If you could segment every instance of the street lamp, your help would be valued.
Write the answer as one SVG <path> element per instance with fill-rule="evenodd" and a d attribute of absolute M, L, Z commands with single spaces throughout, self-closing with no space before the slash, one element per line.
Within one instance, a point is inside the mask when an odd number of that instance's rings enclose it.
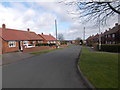
<path fill-rule="evenodd" d="M 56 49 L 57 47 L 57 20 L 55 18 L 55 25 L 56 37 Z"/>
<path fill-rule="evenodd" d="M 100 14 L 98 18 L 99 18 L 99 50 L 101 50 L 101 37 L 100 33 L 101 35 L 100 23 Z"/>

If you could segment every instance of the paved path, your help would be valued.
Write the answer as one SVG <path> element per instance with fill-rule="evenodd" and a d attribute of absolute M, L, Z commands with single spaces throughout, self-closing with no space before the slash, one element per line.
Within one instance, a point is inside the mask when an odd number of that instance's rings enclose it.
<path fill-rule="evenodd" d="M 10 52 L 12 53 L 7 53 L 2 55 L 2 64 L 0 64 L 0 65 L 4 65 L 12 63 L 13 63 L 24 59 L 34 56 L 28 53 L 16 52 Z"/>
<path fill-rule="evenodd" d="M 3 88 L 84 88 L 86 87 L 84 83 L 79 75 L 78 71 L 77 73 L 76 62 L 76 58 L 78 57 L 81 47 L 79 46 L 74 46 L 72 47 L 68 47 L 64 49 L 40 55 L 32 57 L 28 59 L 23 60 L 15 63 L 3 66 Z"/>

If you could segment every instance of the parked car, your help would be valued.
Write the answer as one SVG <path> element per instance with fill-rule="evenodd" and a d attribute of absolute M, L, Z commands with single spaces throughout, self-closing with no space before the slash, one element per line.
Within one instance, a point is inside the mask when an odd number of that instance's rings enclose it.
<path fill-rule="evenodd" d="M 30 44 L 24 44 L 25 48 L 29 48 L 36 47 L 34 45 Z"/>

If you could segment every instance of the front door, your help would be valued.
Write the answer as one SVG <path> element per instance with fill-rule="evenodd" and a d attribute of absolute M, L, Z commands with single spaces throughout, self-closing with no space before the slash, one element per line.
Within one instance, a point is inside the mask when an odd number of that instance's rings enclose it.
<path fill-rule="evenodd" d="M 21 50 L 21 46 L 20 41 L 18 42 L 19 46 L 19 50 Z"/>
<path fill-rule="evenodd" d="M 22 51 L 23 49 L 22 45 L 22 41 L 20 41 L 18 42 L 19 46 L 19 50 Z"/>

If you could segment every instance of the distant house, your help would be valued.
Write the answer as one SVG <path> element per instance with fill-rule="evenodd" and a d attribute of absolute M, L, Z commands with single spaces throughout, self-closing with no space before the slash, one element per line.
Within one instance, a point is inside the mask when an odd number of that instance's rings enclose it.
<path fill-rule="evenodd" d="M 45 35 L 42 33 L 43 34 L 38 34 L 40 38 L 41 37 L 43 39 L 42 43 L 46 43 L 50 44 L 51 43 L 55 43 L 56 45 L 57 41 L 56 43 L 57 39 L 50 34 L 49 35 Z"/>
<path fill-rule="evenodd" d="M 107 29 L 104 33 L 104 37 L 102 37 L 104 40 L 104 42 L 102 43 L 107 44 L 116 44 L 120 43 L 120 24 L 116 23 L 114 27 L 111 29 L 110 27 L 108 31 Z"/>
<path fill-rule="evenodd" d="M 91 36 L 86 39 L 87 43 L 87 45 L 91 45 L 97 43 L 99 43 L 99 35 L 100 35 L 101 40 L 101 44 L 119 44 L 120 42 L 120 24 L 116 23 L 114 27 L 113 28 L 109 28 L 109 30 L 107 30 L 104 32 L 103 33 L 94 35 Z"/>
<path fill-rule="evenodd" d="M 41 42 L 43 39 L 36 34 L 35 32 L 31 32 L 30 29 L 27 29 L 27 31 L 12 29 L 6 28 L 6 25 L 4 24 L 3 24 L 1 29 L 0 27 L 0 34 L 1 42 L 0 43 L 2 43 L 2 53 L 8 52 L 19 51 L 23 50 L 24 46 L 24 45 L 28 44 L 35 45 L 37 43 Z"/>

